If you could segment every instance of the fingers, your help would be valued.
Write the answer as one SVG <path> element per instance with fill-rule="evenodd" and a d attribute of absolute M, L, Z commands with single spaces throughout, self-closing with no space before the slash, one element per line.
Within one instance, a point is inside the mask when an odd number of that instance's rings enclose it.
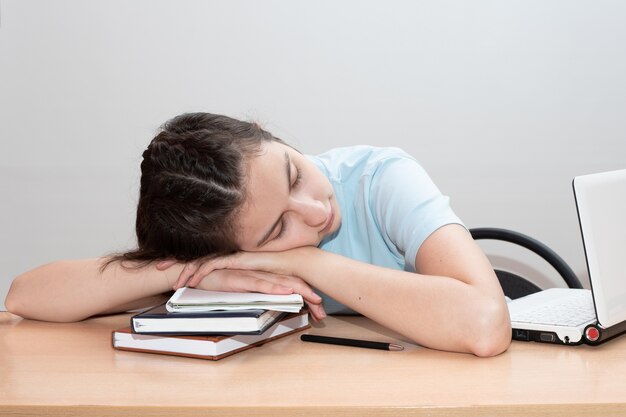
<path fill-rule="evenodd" d="M 203 279 L 213 272 L 220 269 L 214 265 L 210 263 L 205 263 L 197 266 L 190 275 L 186 284 L 186 286 L 193 287 L 197 286 L 201 283 Z"/>
<path fill-rule="evenodd" d="M 326 314 L 322 305 L 322 299 L 305 281 L 298 277 L 279 275 L 258 271 L 232 270 L 220 270 L 219 269 L 211 272 L 202 283 L 200 287 L 220 291 L 257 292 L 271 294 L 289 294 L 296 293 L 302 296 L 311 314 L 312 318 L 316 321 L 324 319 Z M 196 275 L 200 275 L 199 271 Z"/>
<path fill-rule="evenodd" d="M 300 294 L 303 298 L 307 306 L 314 321 L 318 321 L 323 320 L 326 316 L 326 314 L 322 304 L 322 299 L 310 286 L 310 285 L 300 278 L 288 276 L 274 276 L 273 279 L 278 279 L 282 286 L 291 286 L 294 293 Z"/>
<path fill-rule="evenodd" d="M 290 287 L 261 278 L 253 280 L 248 280 L 247 283 L 252 285 L 249 291 L 264 293 L 269 294 L 288 295 L 294 293 L 294 290 Z"/>
<path fill-rule="evenodd" d="M 156 269 L 160 271 L 166 270 L 167 269 L 176 264 L 178 262 L 175 260 L 167 260 L 163 261 L 160 261 L 156 263 Z"/>
<path fill-rule="evenodd" d="M 292 283 L 296 285 L 293 286 L 293 291 L 299 294 L 302 295 L 303 299 L 309 303 L 317 305 L 320 305 L 323 299 L 316 293 L 313 290 L 307 283 L 300 279 L 296 279 L 297 281 Z"/>
<path fill-rule="evenodd" d="M 189 277 L 186 285 L 191 287 L 195 287 L 208 275 L 215 270 L 225 268 L 220 264 L 224 264 L 223 258 L 221 259 L 209 260 L 205 262 L 199 261 L 197 262 L 195 267 Z"/>
<path fill-rule="evenodd" d="M 301 295 L 311 314 L 314 320 L 317 321 L 324 319 L 326 314 L 322 305 L 322 299 L 306 282 L 299 278 L 286 276 L 280 276 L 264 273 L 255 273 L 260 277 L 253 281 L 247 280 L 243 280 L 244 287 L 240 290 L 259 292 L 271 294 L 289 294 L 296 293 Z"/>
<path fill-rule="evenodd" d="M 314 321 L 318 322 L 322 320 L 327 316 L 325 311 L 322 305 L 320 304 L 313 304 L 307 303 L 307 306 L 312 317 Z"/>
<path fill-rule="evenodd" d="M 191 285 L 190 279 L 192 278 L 200 266 L 199 261 L 194 261 L 186 264 L 181 272 L 177 281 L 174 286 L 174 290 L 187 286 L 191 286 L 192 287 L 196 285 Z"/>
<path fill-rule="evenodd" d="M 199 285 L 206 276 L 217 270 L 227 269 L 231 267 L 231 258 L 234 256 L 226 256 L 222 257 L 209 259 L 200 259 L 189 263 L 181 274 L 177 283 L 178 288 L 184 286 L 195 287 Z"/>
<path fill-rule="evenodd" d="M 323 319 L 326 315 L 322 306 L 322 299 L 310 286 L 310 285 L 300 278 L 287 276 L 279 276 L 278 278 L 283 286 L 290 286 L 293 290 L 293 292 L 301 295 L 315 318 Z"/>
<path fill-rule="evenodd" d="M 305 281 L 298 277 L 273 274 L 268 272 L 232 269 L 227 269 L 231 266 L 226 258 L 217 258 L 208 261 L 199 260 L 187 263 L 182 270 L 174 287 L 176 289 L 186 286 L 195 287 L 202 283 L 201 288 L 217 291 L 254 292 L 272 294 L 291 294 L 296 293 L 301 295 L 314 321 L 323 320 L 326 316 L 322 303 L 322 298 Z M 166 267 L 170 266 L 171 261 L 163 261 L 161 266 Z"/>

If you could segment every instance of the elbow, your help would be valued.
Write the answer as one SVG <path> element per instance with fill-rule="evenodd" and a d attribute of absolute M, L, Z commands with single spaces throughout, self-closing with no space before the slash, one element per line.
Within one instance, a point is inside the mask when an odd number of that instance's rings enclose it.
<path fill-rule="evenodd" d="M 470 351 L 476 356 L 485 358 L 499 355 L 503 353 L 507 350 L 510 345 L 511 341 L 511 333 L 508 331 L 506 336 L 480 341 L 474 344 Z"/>
<path fill-rule="evenodd" d="M 20 296 L 18 277 L 13 282 L 10 287 L 6 297 L 4 303 L 6 310 L 13 314 L 24 317 L 23 307 L 24 303 Z"/>
<path fill-rule="evenodd" d="M 33 295 L 32 290 L 27 273 L 15 278 L 10 287 L 4 302 L 5 307 L 8 312 L 26 319 L 55 322 L 68 322 L 79 321 L 86 317 L 79 317 L 65 312 L 59 308 L 55 308 L 54 304 L 47 304 Z"/>
<path fill-rule="evenodd" d="M 37 310 L 37 303 L 30 297 L 27 283 L 25 282 L 24 275 L 21 275 L 15 278 L 10 287 L 4 302 L 5 307 L 8 312 L 26 319 L 38 319 L 36 312 Z"/>
<path fill-rule="evenodd" d="M 512 337 L 511 325 L 507 306 L 504 300 L 489 300 L 481 305 L 477 315 L 476 328 L 472 330 L 474 336 L 468 346 L 468 350 L 473 354 L 479 357 L 489 357 L 496 356 L 506 351 L 510 345 Z"/>

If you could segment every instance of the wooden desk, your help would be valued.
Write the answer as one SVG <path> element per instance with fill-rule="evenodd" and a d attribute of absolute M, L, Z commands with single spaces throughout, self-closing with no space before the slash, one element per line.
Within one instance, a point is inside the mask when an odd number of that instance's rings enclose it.
<path fill-rule="evenodd" d="M 110 331 L 126 325 L 129 315 L 103 317 L 73 324 L 57 324 L 23 320 L 6 313 L 0 313 L 0 415 L 165 416 L 325 416 L 475 416 L 479 415 L 604 416 L 626 416 L 626 336 L 599 347 L 564 347 L 514 341 L 509 351 L 495 358 L 481 359 L 469 355 L 433 351 L 408 344 L 389 331 L 362 317 L 330 317 L 324 325 L 307 331 L 358 338 L 399 341 L 407 347 L 404 352 L 389 352 L 300 342 L 298 334 L 215 362 L 185 358 L 117 351 L 110 347 Z"/>

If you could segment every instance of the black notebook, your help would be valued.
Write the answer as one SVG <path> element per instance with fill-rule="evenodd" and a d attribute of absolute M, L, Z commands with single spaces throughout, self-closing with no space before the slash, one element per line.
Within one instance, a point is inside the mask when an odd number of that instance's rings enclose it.
<path fill-rule="evenodd" d="M 260 334 L 287 314 L 277 311 L 256 309 L 231 311 L 221 310 L 191 313 L 173 313 L 167 311 L 165 304 L 163 304 L 138 314 L 131 318 L 131 328 L 134 333 L 147 334 L 185 334 L 189 335 L 198 334 Z"/>
<path fill-rule="evenodd" d="M 307 312 L 303 311 L 296 314 L 288 314 L 261 334 L 233 335 L 170 335 L 142 334 L 132 333 L 129 327 L 112 331 L 112 342 L 115 349 L 131 351 L 188 357 L 215 360 L 255 347 L 310 327 Z"/>

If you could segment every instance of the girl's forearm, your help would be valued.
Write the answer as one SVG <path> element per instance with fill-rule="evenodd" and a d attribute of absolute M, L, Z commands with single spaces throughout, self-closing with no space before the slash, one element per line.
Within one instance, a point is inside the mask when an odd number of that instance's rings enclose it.
<path fill-rule="evenodd" d="M 7 309 L 13 313 L 26 318 L 49 321 L 78 321 L 97 314 L 112 313 L 155 304 L 162 301 L 162 294 L 169 292 L 182 266 L 174 266 L 164 271 L 159 271 L 152 265 L 139 268 L 124 268 L 116 261 L 102 271 L 102 259 L 87 259 L 84 260 L 60 261 L 45 265 L 20 275 L 13 281 L 5 302 Z"/>
<path fill-rule="evenodd" d="M 301 248 L 292 256 L 290 264 L 296 274 L 312 285 L 349 307 L 424 346 L 438 349 L 473 353 L 483 357 L 500 353 L 507 348 L 510 341 L 510 325 L 504 299 L 497 293 L 446 276 L 430 276 L 380 267 L 364 263 L 313 248 Z"/>

